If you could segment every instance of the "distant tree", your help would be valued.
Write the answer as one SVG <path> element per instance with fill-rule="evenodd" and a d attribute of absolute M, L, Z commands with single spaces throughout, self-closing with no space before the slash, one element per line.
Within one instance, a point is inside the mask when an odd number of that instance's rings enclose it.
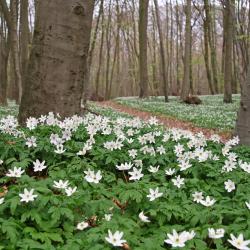
<path fill-rule="evenodd" d="M 17 8 L 18 4 L 17 0 L 11 0 L 10 3 L 10 7 L 9 9 L 6 0 L 0 0 L 0 5 L 6 21 L 10 37 L 9 43 L 10 43 L 11 54 L 12 58 L 15 77 L 15 84 L 18 88 L 18 103 L 20 103 L 22 95 L 22 83 L 21 70 L 19 58 L 18 39 L 17 25 L 18 15 L 17 11 L 18 7 Z"/>
<path fill-rule="evenodd" d="M 29 15 L 28 11 L 29 5 L 28 0 L 20 0 L 20 54 L 21 70 L 22 82 L 23 84 L 26 74 L 27 67 L 29 56 L 29 45 L 30 39 L 29 22 L 28 15 Z"/>
<path fill-rule="evenodd" d="M 0 9 L 0 105 L 5 106 L 7 105 L 7 78 L 8 80 L 7 73 L 8 61 L 9 57 L 9 53 L 10 49 L 8 40 L 7 31 L 5 27 L 5 23 L 3 17 L 2 18 L 1 7 Z"/>
<path fill-rule="evenodd" d="M 232 70 L 233 62 L 232 64 L 233 56 L 232 58 L 233 44 L 233 25 L 234 15 L 233 11 L 235 3 L 235 1 L 233 0 L 227 0 L 225 1 L 223 0 L 224 10 L 224 33 L 225 45 L 224 66 L 224 102 L 227 103 L 231 103 L 232 101 Z"/>
<path fill-rule="evenodd" d="M 148 14 L 148 6 L 149 0 L 140 0 L 139 5 L 139 64 L 140 84 L 140 91 L 139 96 L 140 98 L 144 98 L 148 96 L 148 79 L 147 58 L 147 34 Z"/>
<path fill-rule="evenodd" d="M 191 0 L 186 0 L 186 15 L 185 34 L 185 44 L 184 63 L 184 75 L 181 94 L 181 98 L 184 102 L 187 99 L 190 93 L 191 84 L 190 83 L 190 75 L 191 59 L 190 54 L 191 56 L 191 43 L 192 39 L 191 20 Z"/>
<path fill-rule="evenodd" d="M 165 51 L 164 47 L 163 38 L 162 30 L 160 17 L 158 4 L 158 0 L 154 0 L 156 16 L 156 18 L 158 29 L 160 43 L 160 47 L 161 63 L 161 69 L 163 81 L 163 85 L 165 100 L 165 102 L 168 102 L 168 90 L 167 75 L 166 62 L 165 55 Z"/>
<path fill-rule="evenodd" d="M 94 0 L 86 0 L 82 1 L 74 0 L 43 0 L 37 2 L 36 11 L 35 27 L 30 59 L 27 71 L 27 76 L 24 83 L 24 89 L 20 107 L 19 117 L 19 121 L 23 124 L 28 117 L 32 116 L 37 117 L 51 112 L 59 113 L 63 117 L 70 116 L 81 113 L 81 101 L 83 86 L 83 81 L 86 70 L 86 65 L 90 39 L 90 35 L 94 4 Z"/>

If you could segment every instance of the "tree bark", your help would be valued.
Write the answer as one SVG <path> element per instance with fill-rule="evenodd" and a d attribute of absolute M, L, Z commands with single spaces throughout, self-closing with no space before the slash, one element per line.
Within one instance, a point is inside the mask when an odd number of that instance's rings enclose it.
<path fill-rule="evenodd" d="M 28 11 L 29 3 L 28 5 L 28 0 L 20 0 L 20 54 L 21 70 L 22 82 L 23 84 L 26 74 L 27 67 L 29 56 L 29 41 L 30 43 L 29 34 L 29 28 Z"/>
<path fill-rule="evenodd" d="M 241 96 L 240 107 L 238 113 L 236 124 L 236 129 L 235 131 L 237 135 L 238 135 L 240 140 L 240 144 L 250 146 L 250 64 L 248 61 L 247 72 L 247 76 L 245 80 L 241 86 Z M 248 48 L 247 52 L 249 59 L 250 57 L 250 43 L 249 38 L 245 40 Z M 249 12 L 249 18 L 248 23 L 249 25 L 248 28 L 250 32 L 250 10 Z"/>
<path fill-rule="evenodd" d="M 161 63 L 162 72 L 163 86 L 164 90 L 165 102 L 168 102 L 168 85 L 167 80 L 166 67 L 165 52 L 163 40 L 162 30 L 160 17 L 159 13 L 158 0 L 154 0 L 156 14 L 156 18 L 158 29 L 160 43 L 160 47 Z"/>
<path fill-rule="evenodd" d="M 148 79 L 147 58 L 147 33 L 148 13 L 148 6 L 149 0 L 140 0 L 139 5 L 139 63 L 140 83 L 140 91 L 139 96 L 140 98 L 144 98 L 148 97 Z"/>
<path fill-rule="evenodd" d="M 11 54 L 13 58 L 13 63 L 15 74 L 15 83 L 18 87 L 18 103 L 20 103 L 22 95 L 22 82 L 20 65 L 19 58 L 18 42 L 17 31 L 17 0 L 11 0 L 10 3 L 10 10 L 9 10 L 7 5 L 6 0 L 0 0 L 0 4 L 7 24 L 10 36 L 10 40 Z"/>
<path fill-rule="evenodd" d="M 225 14 L 225 48 L 224 77 L 224 103 L 231 103 L 232 101 L 232 88 L 231 84 L 232 80 L 232 62 L 233 36 L 233 10 L 234 0 L 229 0 L 231 1 L 225 1 L 225 10 L 224 8 Z"/>
<path fill-rule="evenodd" d="M 94 4 L 94 0 L 87 0 L 80 2 L 76 0 L 42 0 L 37 2 L 37 7 L 34 34 L 30 59 L 27 72 L 27 76 L 24 85 L 24 91 L 20 107 L 19 117 L 19 121 L 22 125 L 29 116 L 38 117 L 46 114 L 50 112 L 60 113 L 61 117 L 66 117 L 81 113 L 81 102 L 83 81 L 86 70 L 87 57 L 88 53 Z"/>
<path fill-rule="evenodd" d="M 186 15 L 185 34 L 185 46 L 184 65 L 184 75 L 182 87 L 181 98 L 184 102 L 188 97 L 190 92 L 190 69 L 191 59 L 190 61 L 191 47 L 192 36 L 191 25 L 191 0 L 186 0 Z"/>
<path fill-rule="evenodd" d="M 7 105 L 7 82 L 8 78 L 7 75 L 7 70 L 9 54 L 9 45 L 7 37 L 7 32 L 4 26 L 4 22 L 1 16 L 0 23 L 1 21 L 0 26 L 0 105 L 5 106 Z"/>

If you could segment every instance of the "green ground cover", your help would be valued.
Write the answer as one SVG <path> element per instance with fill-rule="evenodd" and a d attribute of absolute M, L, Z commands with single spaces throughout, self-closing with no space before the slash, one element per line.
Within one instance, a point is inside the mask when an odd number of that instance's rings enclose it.
<path fill-rule="evenodd" d="M 201 105 L 188 105 L 180 102 L 177 97 L 170 97 L 168 103 L 165 103 L 163 97 L 151 97 L 147 99 L 141 100 L 137 98 L 131 97 L 124 97 L 115 99 L 115 101 L 121 104 L 141 110 L 176 118 L 185 121 L 191 122 L 197 126 L 201 127 L 217 129 L 222 130 L 232 130 L 235 126 L 237 112 L 239 108 L 240 96 L 238 95 L 233 95 L 233 104 L 223 104 L 223 95 L 216 95 L 214 96 L 199 96 L 202 100 L 203 104 Z"/>
<path fill-rule="evenodd" d="M 89 114 L 84 117 L 75 116 L 61 121 L 57 116 L 50 114 L 39 119 L 31 118 L 27 121 L 27 128 L 19 128 L 14 117 L 1 117 L 0 126 L 0 249 L 15 249 L 106 250 L 121 246 L 125 250 L 124 240 L 132 250 L 151 250 L 170 249 L 177 246 L 186 249 L 197 249 L 201 250 L 212 249 L 229 250 L 238 244 L 247 245 L 248 241 L 242 241 L 242 237 L 250 240 L 250 148 L 237 146 L 237 137 L 224 144 L 220 143 L 218 136 L 213 136 L 210 141 L 201 135 L 175 129 L 167 130 L 157 124 L 156 120 L 152 119 L 145 123 L 137 119 L 132 119 L 113 110 L 92 106 L 93 110 L 102 113 L 102 117 Z M 13 114 L 17 113 L 13 107 Z"/>

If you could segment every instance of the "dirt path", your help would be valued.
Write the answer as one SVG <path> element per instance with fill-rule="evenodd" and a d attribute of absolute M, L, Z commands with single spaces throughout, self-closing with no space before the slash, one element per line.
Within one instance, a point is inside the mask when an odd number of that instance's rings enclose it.
<path fill-rule="evenodd" d="M 106 101 L 102 102 L 96 102 L 97 105 L 104 107 L 109 107 L 121 112 L 127 113 L 127 114 L 138 117 L 144 120 L 148 120 L 151 116 L 155 116 L 159 121 L 167 127 L 170 128 L 177 128 L 191 131 L 194 133 L 203 132 L 206 137 L 209 138 L 212 134 L 216 134 L 215 133 L 220 135 L 223 141 L 225 141 L 232 137 L 232 134 L 228 132 L 222 132 L 216 129 L 209 129 L 205 128 L 197 127 L 193 124 L 191 122 L 181 121 L 174 118 L 169 117 L 162 115 L 155 114 L 150 112 L 143 111 L 120 104 L 117 103 L 112 101 Z"/>

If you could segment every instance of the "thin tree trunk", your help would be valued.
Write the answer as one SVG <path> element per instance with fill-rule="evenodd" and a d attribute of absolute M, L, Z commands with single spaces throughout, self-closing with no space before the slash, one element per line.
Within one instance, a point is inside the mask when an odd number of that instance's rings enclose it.
<path fill-rule="evenodd" d="M 168 87 L 167 78 L 166 69 L 165 52 L 163 40 L 162 30 L 161 26 L 161 22 L 159 13 L 158 0 L 154 0 L 156 15 L 156 17 L 158 29 L 160 43 L 160 47 L 161 61 L 162 74 L 163 84 L 165 100 L 165 102 L 168 102 Z"/>
<path fill-rule="evenodd" d="M 13 58 L 13 63 L 15 74 L 15 80 L 16 84 L 18 87 L 18 101 L 20 104 L 22 93 L 22 82 L 20 65 L 19 60 L 18 42 L 17 31 L 17 0 L 11 0 L 10 3 L 10 12 L 7 5 L 6 0 L 0 0 L 0 4 L 9 30 L 10 36 L 10 40 L 11 54 Z"/>
<path fill-rule="evenodd" d="M 190 63 L 191 65 L 190 57 L 191 51 L 190 53 L 191 47 L 191 41 L 192 37 L 191 30 L 191 0 L 186 0 L 186 15 L 185 34 L 185 46 L 184 65 L 184 75 L 182 87 L 181 98 L 184 102 L 188 97 L 190 92 Z"/>
<path fill-rule="evenodd" d="M 21 67 L 22 83 L 24 82 L 26 75 L 27 66 L 29 57 L 29 29 L 28 10 L 29 7 L 28 0 L 20 0 L 20 55 Z"/>
<path fill-rule="evenodd" d="M 149 0 L 140 0 L 139 5 L 139 56 L 139 62 L 140 68 L 139 66 L 140 78 L 140 90 L 139 97 L 142 98 L 148 97 L 148 79 L 147 58 L 147 33 L 148 13 L 148 6 Z"/>
<path fill-rule="evenodd" d="M 230 0 L 232 1 L 226 1 L 225 10 L 225 19 L 226 17 L 225 24 L 225 60 L 224 65 L 225 63 L 224 74 L 224 103 L 231 103 L 232 101 L 232 88 L 231 84 L 232 78 L 232 62 L 233 36 L 233 10 L 234 0 Z"/>
<path fill-rule="evenodd" d="M 104 0 L 101 0 L 98 14 L 95 29 L 93 35 L 92 43 L 91 43 L 88 55 L 88 60 L 86 74 L 85 79 L 85 83 L 83 87 L 83 101 L 85 104 L 90 97 L 90 76 L 90 71 L 92 64 L 93 57 L 93 53 L 95 48 L 99 26 L 100 21 L 101 17 L 103 14 L 103 6 Z"/>
<path fill-rule="evenodd" d="M 101 37 L 99 53 L 98 62 L 98 66 L 96 75 L 95 86 L 95 95 L 97 98 L 99 94 L 100 82 L 100 76 L 102 64 L 103 54 L 104 37 L 104 15 L 102 10 L 101 29 Z"/>

